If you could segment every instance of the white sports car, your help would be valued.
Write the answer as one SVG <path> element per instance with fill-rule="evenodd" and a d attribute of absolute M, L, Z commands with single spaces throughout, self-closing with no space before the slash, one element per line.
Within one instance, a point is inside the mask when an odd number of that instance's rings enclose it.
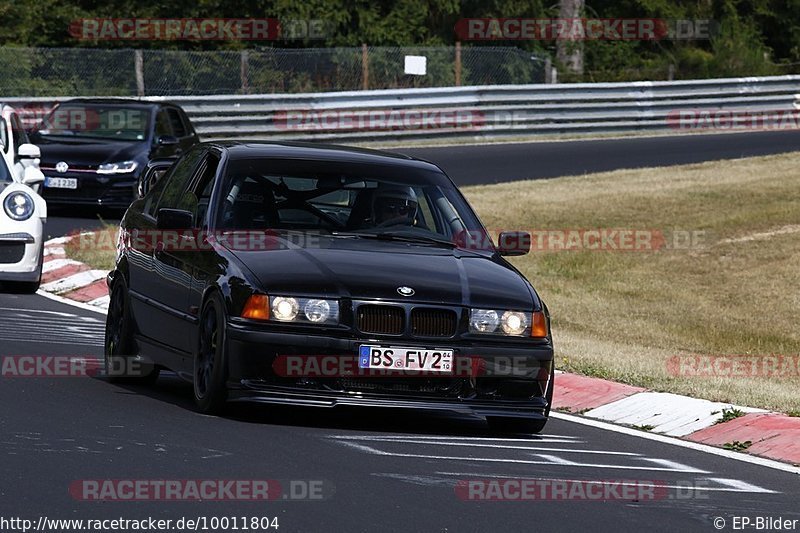
<path fill-rule="evenodd" d="M 4 159 L 0 157 L 0 216 L 0 284 L 4 290 L 10 288 L 16 292 L 35 292 L 40 284 L 43 259 L 44 228 L 47 216 L 47 208 L 45 200 L 30 187 L 40 185 L 41 172 L 26 172 L 24 179 L 16 181 Z M 36 153 L 31 149 L 32 154 L 21 154 L 24 166 L 33 165 Z M 33 148 L 39 149 L 32 145 L 27 145 Z"/>

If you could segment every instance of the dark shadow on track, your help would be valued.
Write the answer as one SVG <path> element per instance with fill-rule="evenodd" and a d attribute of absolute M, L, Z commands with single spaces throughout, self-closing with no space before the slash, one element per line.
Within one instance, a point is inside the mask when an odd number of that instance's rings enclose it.
<path fill-rule="evenodd" d="M 535 441 L 544 437 L 530 434 L 500 434 L 490 431 L 485 420 L 481 417 L 448 412 L 366 407 L 362 408 L 348 406 L 332 408 L 271 405 L 254 402 L 229 402 L 224 418 L 245 424 L 268 425 L 349 431 L 356 431 L 417 434 L 424 435 L 496 437 L 521 437 Z M 169 403 L 192 412 L 196 412 L 192 397 L 192 385 L 182 380 L 172 373 L 163 371 L 155 385 L 151 386 L 128 384 L 108 384 L 117 389 L 117 394 L 139 394 Z"/>

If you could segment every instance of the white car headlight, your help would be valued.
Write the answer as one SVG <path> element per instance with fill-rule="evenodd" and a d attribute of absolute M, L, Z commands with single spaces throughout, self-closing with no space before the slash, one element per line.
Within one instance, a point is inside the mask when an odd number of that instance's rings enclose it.
<path fill-rule="evenodd" d="M 499 324 L 498 314 L 495 310 L 472 309 L 470 313 L 470 328 L 473 332 L 482 333 L 491 333 L 495 332 Z"/>
<path fill-rule="evenodd" d="M 124 174 L 134 172 L 138 165 L 137 161 L 129 161 L 131 160 L 114 163 L 107 163 L 99 165 L 96 172 L 99 174 Z"/>
<path fill-rule="evenodd" d="M 35 207 L 34 202 L 30 195 L 22 191 L 17 191 L 9 194 L 3 203 L 6 214 L 12 219 L 16 221 L 23 221 L 29 219 L 33 214 Z"/>
<path fill-rule="evenodd" d="M 530 321 L 531 314 L 517 311 L 486 309 L 470 309 L 470 333 L 493 334 L 509 336 L 521 336 L 526 335 L 530 332 L 531 320 Z"/>
<path fill-rule="evenodd" d="M 331 307 L 328 301 L 319 299 L 309 299 L 304 306 L 304 315 L 309 321 L 317 323 L 324 322 L 329 319 Z"/>
<path fill-rule="evenodd" d="M 276 320 L 283 321 L 291 321 L 297 318 L 299 306 L 297 299 L 288 297 L 274 297 L 272 301 L 272 315 Z"/>
<path fill-rule="evenodd" d="M 508 335 L 519 335 L 523 334 L 528 326 L 528 319 L 526 314 L 519 312 L 506 311 L 501 318 L 501 326 L 504 332 Z"/>
<path fill-rule="evenodd" d="M 337 300 L 332 300 L 316 298 L 302 298 L 283 296 L 271 296 L 270 301 L 270 318 L 278 321 L 285 322 L 325 324 L 334 324 L 339 322 L 339 304 Z"/>

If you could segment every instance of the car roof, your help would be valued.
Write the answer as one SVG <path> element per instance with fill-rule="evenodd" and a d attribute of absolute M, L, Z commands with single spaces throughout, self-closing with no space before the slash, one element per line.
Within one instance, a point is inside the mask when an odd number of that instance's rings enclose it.
<path fill-rule="evenodd" d="M 402 154 L 386 151 L 331 144 L 281 141 L 233 140 L 201 142 L 199 146 L 214 146 L 226 152 L 231 160 L 261 158 L 290 159 L 299 159 L 370 164 L 393 166 L 402 166 L 414 168 L 441 171 L 437 166 L 429 162 Z"/>

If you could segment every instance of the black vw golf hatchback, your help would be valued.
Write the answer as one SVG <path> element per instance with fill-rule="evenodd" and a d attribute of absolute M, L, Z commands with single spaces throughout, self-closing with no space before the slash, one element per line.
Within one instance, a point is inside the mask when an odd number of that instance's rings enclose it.
<path fill-rule="evenodd" d="M 122 219 L 116 268 L 108 276 L 111 297 L 105 340 L 107 372 L 119 379 L 153 380 L 166 368 L 193 383 L 195 400 L 201 412 L 218 413 L 232 400 L 325 407 L 342 405 L 459 411 L 483 416 L 498 430 L 538 432 L 545 426 L 553 392 L 553 348 L 547 309 L 532 286 L 503 256 L 524 254 L 531 248 L 528 233 L 500 232 L 496 245 L 453 182 L 434 164 L 390 153 L 331 146 L 233 141 L 198 144 L 182 155 L 141 199 L 132 204 Z"/>

